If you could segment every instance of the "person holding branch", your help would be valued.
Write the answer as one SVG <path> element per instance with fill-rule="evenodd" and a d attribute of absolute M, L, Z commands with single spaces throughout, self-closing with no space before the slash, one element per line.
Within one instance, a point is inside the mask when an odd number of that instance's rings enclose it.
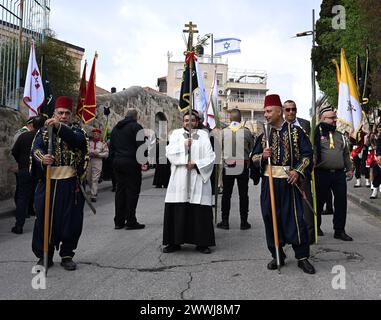
<path fill-rule="evenodd" d="M 282 248 L 287 244 L 291 244 L 295 252 L 295 256 L 298 261 L 298 267 L 308 274 L 314 274 L 315 270 L 308 260 L 310 252 L 307 229 L 303 217 L 303 199 L 299 189 L 295 186 L 311 171 L 313 153 L 310 141 L 300 127 L 284 122 L 281 101 L 279 95 L 270 95 L 265 98 L 264 115 L 268 125 L 268 130 L 257 138 L 251 157 L 254 166 L 260 171 L 262 176 L 261 195 L 260 200 L 263 219 L 265 224 L 267 245 L 274 259 L 266 266 L 270 270 L 276 270 L 285 265 L 286 256 Z"/>

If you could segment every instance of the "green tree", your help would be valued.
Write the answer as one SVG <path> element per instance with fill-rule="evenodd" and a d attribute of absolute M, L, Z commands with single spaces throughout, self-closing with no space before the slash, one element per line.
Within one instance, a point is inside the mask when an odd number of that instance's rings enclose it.
<path fill-rule="evenodd" d="M 76 96 L 78 93 L 79 75 L 76 70 L 73 58 L 68 54 L 67 49 L 62 43 L 51 37 L 48 37 L 44 42 L 37 45 L 36 48 L 36 55 L 39 62 L 43 53 L 45 57 L 44 60 L 47 72 L 54 96 L 68 95 L 69 96 Z"/>
<path fill-rule="evenodd" d="M 378 87 L 380 70 L 380 46 L 379 42 L 381 38 L 381 24 L 380 15 L 381 5 L 379 0 L 323 0 L 321 6 L 320 18 L 317 22 L 317 46 L 314 50 L 313 57 L 317 72 L 317 80 L 321 89 L 328 97 L 329 102 L 336 107 L 338 99 L 336 76 L 336 69 L 331 59 L 336 59 L 340 64 L 340 54 L 341 48 L 345 49 L 347 59 L 351 68 L 352 74 L 355 70 L 355 64 L 356 56 L 359 55 L 362 63 L 365 61 L 365 50 L 366 46 L 370 47 L 371 54 L 370 61 L 372 69 L 373 86 L 372 91 L 372 100 L 379 99 Z M 336 5 L 340 5 L 344 7 L 346 11 L 346 29 L 334 29 L 332 25 L 332 19 L 336 15 L 332 13 L 332 8 Z"/>

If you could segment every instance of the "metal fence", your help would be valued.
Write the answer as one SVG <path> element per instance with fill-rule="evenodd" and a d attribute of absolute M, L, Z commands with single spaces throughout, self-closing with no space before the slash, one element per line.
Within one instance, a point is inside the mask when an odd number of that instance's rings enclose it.
<path fill-rule="evenodd" d="M 9 107 L 19 109 L 20 94 L 20 87 L 23 87 L 22 79 L 24 80 L 27 67 L 27 63 L 30 47 L 30 42 L 33 38 L 37 43 L 43 40 L 45 32 L 49 27 L 50 0 L 0 0 L 0 107 Z"/>

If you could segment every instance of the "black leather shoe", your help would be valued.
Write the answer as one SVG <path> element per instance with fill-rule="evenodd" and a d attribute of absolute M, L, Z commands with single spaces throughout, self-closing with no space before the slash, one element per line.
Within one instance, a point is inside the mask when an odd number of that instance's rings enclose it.
<path fill-rule="evenodd" d="M 223 222 L 219 222 L 217 225 L 217 228 L 222 229 L 229 230 L 229 223 L 222 221 Z"/>
<path fill-rule="evenodd" d="M 125 225 L 116 225 L 115 227 L 115 231 L 116 230 L 124 229 L 125 227 Z"/>
<path fill-rule="evenodd" d="M 49 259 L 48 257 L 48 269 L 52 267 L 54 264 L 53 259 Z M 44 266 L 44 263 L 43 258 L 40 258 L 37 263 L 37 265 L 42 266 Z"/>
<path fill-rule="evenodd" d="M 278 260 L 274 259 L 268 263 L 267 268 L 269 270 L 277 270 L 277 261 Z M 285 263 L 284 259 L 281 259 L 280 262 L 280 266 L 284 266 L 285 264 Z"/>
<path fill-rule="evenodd" d="M 240 229 L 243 230 L 247 230 L 251 228 L 251 224 L 246 221 L 245 222 L 241 222 Z"/>
<path fill-rule="evenodd" d="M 97 202 L 97 198 L 93 197 L 91 198 L 91 202 L 96 203 Z"/>
<path fill-rule="evenodd" d="M 319 228 L 318 231 L 318 236 L 324 236 L 324 232 Z"/>
<path fill-rule="evenodd" d="M 133 230 L 144 229 L 145 227 L 145 225 L 143 224 L 141 224 L 137 222 L 135 224 L 131 225 L 126 225 L 125 228 L 127 230 Z"/>
<path fill-rule="evenodd" d="M 181 246 L 179 245 L 168 245 L 162 249 L 163 253 L 172 253 L 176 251 L 180 251 L 181 250 Z"/>
<path fill-rule="evenodd" d="M 77 265 L 76 264 L 72 259 L 72 258 L 67 257 L 69 258 L 62 258 L 61 265 L 61 266 L 65 268 L 64 269 L 68 271 L 72 271 L 76 270 Z"/>
<path fill-rule="evenodd" d="M 211 250 L 209 247 L 199 246 L 198 246 L 197 245 L 196 250 L 204 254 L 211 254 Z"/>
<path fill-rule="evenodd" d="M 345 241 L 353 241 L 353 238 L 346 234 L 345 231 L 341 231 L 343 232 L 336 232 L 334 233 L 334 237 L 335 239 L 339 239 Z"/>
<path fill-rule="evenodd" d="M 11 230 L 12 233 L 20 235 L 21 234 L 23 234 L 23 228 L 19 226 L 14 226 Z"/>
<path fill-rule="evenodd" d="M 307 260 L 309 259 L 305 259 L 303 260 L 299 260 L 298 263 L 298 267 L 302 269 L 304 273 L 311 274 L 315 274 L 316 271 L 315 270 L 311 263 Z"/>

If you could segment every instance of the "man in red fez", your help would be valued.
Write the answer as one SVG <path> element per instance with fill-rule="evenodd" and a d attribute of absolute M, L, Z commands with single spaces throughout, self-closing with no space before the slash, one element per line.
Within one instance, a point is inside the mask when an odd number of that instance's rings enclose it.
<path fill-rule="evenodd" d="M 299 267 L 307 274 L 315 274 L 315 269 L 309 262 L 309 242 L 307 229 L 303 217 L 304 213 L 302 196 L 295 186 L 302 179 L 309 175 L 311 170 L 313 153 L 310 141 L 301 128 L 283 120 L 282 104 L 279 95 L 270 95 L 265 98 L 264 115 L 268 125 L 268 131 L 258 137 L 251 156 L 255 168 L 261 172 L 262 176 L 261 199 L 261 209 L 266 231 L 267 246 L 272 255 L 273 259 L 266 267 L 270 270 L 276 270 L 277 266 L 272 217 L 272 211 L 270 199 L 269 177 L 270 169 L 267 159 L 271 159 L 278 228 L 281 266 L 285 265 L 286 256 L 282 248 L 287 244 L 292 244 Z"/>
<path fill-rule="evenodd" d="M 109 154 L 109 150 L 107 144 L 103 141 L 101 137 L 102 131 L 95 127 L 92 131 L 92 138 L 90 141 L 90 159 L 89 168 L 87 172 L 87 182 L 90 187 L 91 193 L 91 201 L 95 203 L 97 199 L 98 183 L 101 176 L 102 171 L 102 167 L 103 161 L 101 160 L 108 158 Z"/>
<path fill-rule="evenodd" d="M 58 250 L 61 257 L 61 264 L 65 270 L 76 270 L 76 264 L 72 259 L 82 231 L 83 219 L 84 197 L 79 189 L 84 180 L 89 159 L 88 142 L 85 132 L 77 125 L 72 124 L 73 101 L 71 97 L 58 97 L 55 104 L 55 111 L 52 118 L 47 120 L 44 127 L 37 132 L 31 151 L 32 155 L 31 172 L 39 180 L 35 194 L 36 221 L 33 234 L 32 249 L 37 258 L 39 258 L 38 264 L 43 265 L 44 214 L 45 208 L 46 174 L 46 166 L 51 164 L 51 203 L 49 239 L 48 267 L 53 266 L 54 249 Z M 53 126 L 52 138 L 53 142 L 52 154 L 48 154 L 49 135 L 47 130 L 48 126 Z"/>

